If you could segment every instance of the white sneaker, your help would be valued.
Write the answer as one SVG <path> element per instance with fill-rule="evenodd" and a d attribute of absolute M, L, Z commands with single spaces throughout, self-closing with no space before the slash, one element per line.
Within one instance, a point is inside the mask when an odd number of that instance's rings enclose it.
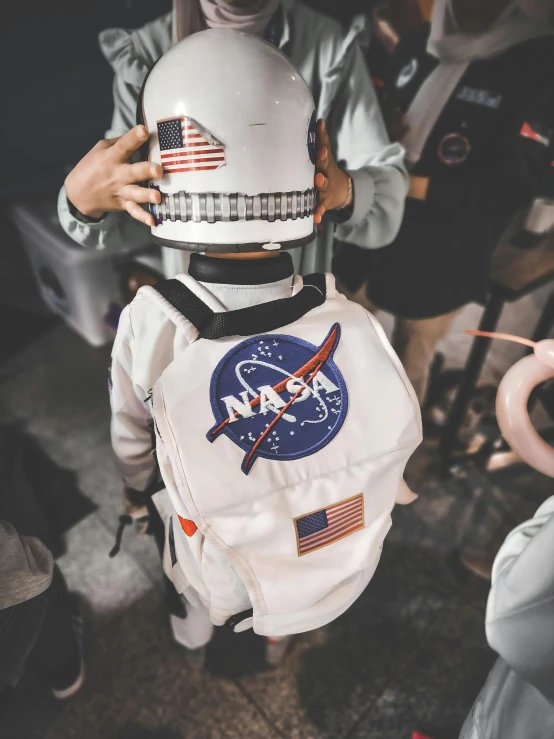
<path fill-rule="evenodd" d="M 195 670 L 201 670 L 205 662 L 206 649 L 204 645 L 197 648 L 192 648 L 189 646 L 190 640 L 190 623 L 187 618 L 182 619 L 172 614 L 170 616 L 170 625 L 174 640 L 185 650 L 187 663 Z"/>
<path fill-rule="evenodd" d="M 283 637 L 266 637 L 265 652 L 265 659 L 268 665 L 275 667 L 279 665 L 283 660 L 292 641 L 292 636 L 287 636 Z"/>

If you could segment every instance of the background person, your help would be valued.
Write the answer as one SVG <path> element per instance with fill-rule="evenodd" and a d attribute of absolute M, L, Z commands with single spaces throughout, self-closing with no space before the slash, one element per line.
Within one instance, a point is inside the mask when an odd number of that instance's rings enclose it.
<path fill-rule="evenodd" d="M 100 42 L 104 54 L 115 70 L 113 123 L 105 141 L 99 142 L 73 169 L 60 193 L 58 211 L 62 226 L 73 239 L 87 248 L 117 248 L 126 243 L 148 243 L 152 217 L 141 205 L 155 200 L 158 195 L 136 183 L 162 174 L 146 163 L 130 164 L 130 159 L 145 141 L 146 133 L 135 126 L 137 101 L 142 84 L 150 68 L 176 41 L 205 28 L 230 28 L 260 35 L 286 53 L 306 81 L 315 99 L 317 117 L 326 121 L 327 130 L 321 123 L 318 130 L 318 154 L 316 186 L 320 195 L 315 220 L 318 224 L 326 211 L 332 211 L 334 219 L 340 222 L 336 232 L 341 240 L 371 248 L 381 247 L 393 239 L 400 224 L 407 185 L 401 145 L 389 143 L 370 78 L 357 42 L 358 28 L 353 28 L 346 34 L 338 23 L 293 0 L 175 0 L 173 13 L 160 18 L 135 31 L 111 29 L 101 33 Z M 335 227 L 327 217 L 321 225 L 316 242 L 298 250 L 294 257 L 296 271 L 303 274 L 330 268 Z M 187 267 L 182 254 L 174 250 L 164 250 L 164 270 L 168 277 Z"/>
<path fill-rule="evenodd" d="M 342 243 L 333 268 L 347 294 L 363 304 L 384 309 L 397 316 L 393 341 L 421 403 L 425 398 L 429 369 L 438 342 L 447 332 L 458 310 L 469 302 L 483 301 L 487 288 L 490 255 L 512 216 L 530 203 L 547 175 L 553 155 L 554 93 L 547 70 L 554 68 L 554 38 L 547 24 L 534 20 L 511 0 L 435 0 L 431 26 L 424 24 L 401 40 L 394 52 L 396 72 L 387 89 L 388 104 L 405 113 L 406 132 L 402 137 L 411 177 L 405 216 L 398 236 L 388 248 L 373 252 Z"/>
<path fill-rule="evenodd" d="M 520 525 L 509 534 L 495 559 L 492 576 L 492 585 L 487 607 L 486 627 L 489 644 L 500 655 L 460 732 L 460 739 L 519 739 L 526 736 L 535 739 L 550 739 L 554 734 L 554 602 L 554 496 L 540 506 L 533 518 Z"/>

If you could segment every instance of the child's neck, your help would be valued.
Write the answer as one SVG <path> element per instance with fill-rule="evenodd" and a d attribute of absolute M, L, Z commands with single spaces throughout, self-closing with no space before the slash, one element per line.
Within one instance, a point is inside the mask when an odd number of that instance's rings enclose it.
<path fill-rule="evenodd" d="M 215 258 L 192 253 L 189 268 L 189 275 L 201 283 L 222 303 L 227 310 L 233 310 L 285 297 L 290 297 L 294 271 L 291 256 L 285 251 L 269 259 L 241 259 Z"/>

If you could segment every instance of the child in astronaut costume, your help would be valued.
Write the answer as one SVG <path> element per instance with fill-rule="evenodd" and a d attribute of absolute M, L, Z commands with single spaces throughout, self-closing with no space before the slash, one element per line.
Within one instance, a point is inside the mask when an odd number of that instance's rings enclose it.
<path fill-rule="evenodd" d="M 153 207 L 155 241 L 192 252 L 189 273 L 142 290 L 122 315 L 112 358 L 112 442 L 128 489 L 142 491 L 149 487 L 157 460 L 166 489 L 153 496 L 167 528 L 163 568 L 187 604 L 187 619 L 171 620 L 176 638 L 191 650 L 202 647 L 210 639 L 213 625 L 225 625 L 237 632 L 252 627 L 256 633 L 277 639 L 322 626 L 343 613 L 365 588 L 376 568 L 395 502 L 407 502 L 414 497 L 402 481 L 405 463 L 422 438 L 419 409 L 412 389 L 378 322 L 364 309 L 336 293 L 332 275 L 295 276 L 287 249 L 307 243 L 313 236 L 315 140 L 314 103 L 306 84 L 283 54 L 260 39 L 233 31 L 212 30 L 195 34 L 173 47 L 154 67 L 143 88 L 142 117 L 150 133 L 149 160 L 163 165 L 164 178 L 151 184 L 162 192 L 162 203 Z"/>

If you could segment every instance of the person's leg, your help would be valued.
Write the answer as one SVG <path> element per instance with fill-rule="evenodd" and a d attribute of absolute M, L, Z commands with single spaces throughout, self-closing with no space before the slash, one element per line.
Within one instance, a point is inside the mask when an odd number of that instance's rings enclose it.
<path fill-rule="evenodd" d="M 61 571 L 56 565 L 51 585 L 44 594 L 48 602 L 48 607 L 41 630 L 31 654 L 31 659 L 48 678 L 55 696 L 62 699 L 74 694 L 81 686 L 84 680 L 84 668 L 82 642 L 82 619 L 69 592 Z"/>
<path fill-rule="evenodd" d="M 177 616 L 171 615 L 170 620 L 173 635 L 176 641 L 187 649 L 193 651 L 205 647 L 212 637 L 214 628 L 207 610 L 203 607 L 193 606 L 186 598 L 186 615 L 183 619 Z"/>
<path fill-rule="evenodd" d="M 354 291 L 350 290 L 342 283 L 338 277 L 336 277 L 336 288 L 339 293 L 345 295 L 350 300 L 357 303 L 373 314 L 375 314 L 379 310 L 377 306 L 368 299 L 367 292 L 367 283 L 365 282 L 358 288 Z"/>
<path fill-rule="evenodd" d="M 419 402 L 422 406 L 426 395 L 430 369 L 435 353 L 437 344 L 447 333 L 459 310 L 450 313 L 427 319 L 412 319 L 396 318 L 392 340 L 392 344 L 399 357 L 412 384 Z"/>
<path fill-rule="evenodd" d="M 268 665 L 275 667 L 281 663 L 290 645 L 293 638 L 292 636 L 281 636 L 277 637 L 266 637 L 265 652 L 265 658 Z"/>

